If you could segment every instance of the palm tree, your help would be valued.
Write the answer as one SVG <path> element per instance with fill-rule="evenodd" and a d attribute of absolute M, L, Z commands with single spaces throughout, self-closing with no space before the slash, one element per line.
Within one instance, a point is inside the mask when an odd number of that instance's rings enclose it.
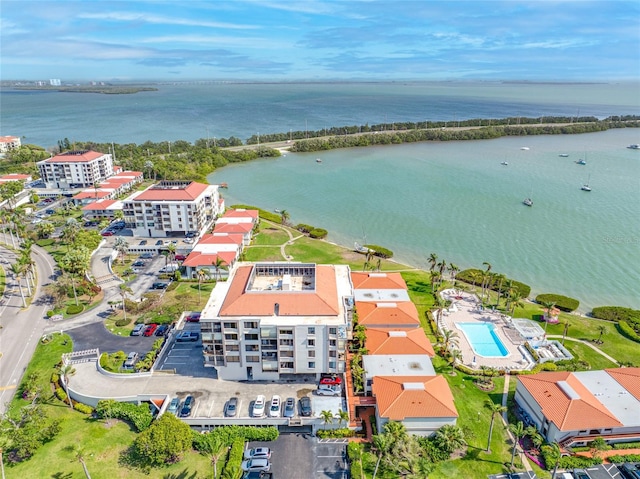
<path fill-rule="evenodd" d="M 549 455 L 555 458 L 554 468 L 552 474 L 552 479 L 556 478 L 557 471 L 561 457 L 561 450 L 559 444 L 556 442 L 554 442 L 550 444 L 551 452 Z"/>
<path fill-rule="evenodd" d="M 430 265 L 430 271 L 433 272 L 437 263 L 438 263 L 438 258 L 436 254 L 435 253 L 431 253 L 428 259 L 428 261 Z"/>
<path fill-rule="evenodd" d="M 290 215 L 288 211 L 286 210 L 282 210 L 280 214 L 281 218 L 281 224 L 286 225 L 288 222 L 290 218 Z"/>
<path fill-rule="evenodd" d="M 476 285 L 479 280 L 482 280 L 482 274 L 481 272 L 476 270 L 472 270 L 469 274 L 469 278 L 471 279 L 472 283 L 473 290 L 475 293 L 476 289 Z"/>
<path fill-rule="evenodd" d="M 88 469 L 85 462 L 85 452 L 78 444 L 74 444 L 66 447 L 65 446 L 65 450 L 73 454 L 75 459 L 79 461 L 83 468 L 85 475 L 86 479 L 91 479 Z"/>
<path fill-rule="evenodd" d="M 456 346 L 457 348 L 458 342 L 459 337 L 457 332 L 445 328 L 442 332 L 441 343 L 445 351 L 448 351 L 451 346 Z"/>
<path fill-rule="evenodd" d="M 490 278 L 490 272 L 492 268 L 491 264 L 487 262 L 483 262 L 482 264 L 486 267 L 486 269 L 483 274 L 482 283 L 481 303 L 483 301 L 485 289 L 488 288 L 488 284 L 487 279 Z"/>
<path fill-rule="evenodd" d="M 221 270 L 223 265 L 226 265 L 226 263 L 220 256 L 216 256 L 216 258 L 212 265 L 215 269 L 216 279 L 218 282 L 221 278 Z"/>
<path fill-rule="evenodd" d="M 444 260 L 443 260 L 436 266 L 438 267 L 439 277 L 439 282 L 441 283 L 443 279 L 444 271 L 445 271 L 447 266 L 447 262 Z"/>
<path fill-rule="evenodd" d="M 7 450 L 11 449 L 13 441 L 8 435 L 0 435 L 0 468 L 2 476 L 2 479 L 5 479 L 4 462 L 4 458 L 3 453 Z"/>
<path fill-rule="evenodd" d="M 432 293 L 436 294 L 435 293 L 435 292 L 437 288 L 437 283 L 439 275 L 440 274 L 436 271 L 430 271 L 430 277 Z"/>
<path fill-rule="evenodd" d="M 462 359 L 462 353 L 460 349 L 454 348 L 451 352 L 451 363 L 452 369 L 451 374 L 454 375 L 456 362 L 461 361 Z"/>
<path fill-rule="evenodd" d="M 497 297 L 497 298 L 495 306 L 497 309 L 499 306 L 500 299 L 502 294 L 502 284 L 506 277 L 504 274 L 498 274 L 494 277 L 498 280 Z"/>
<path fill-rule="evenodd" d="M 120 256 L 121 260 L 121 264 L 124 264 L 125 257 L 128 252 L 129 248 L 129 245 L 127 241 L 124 237 L 120 236 L 116 238 L 114 245 L 114 250 L 116 250 Z"/>
<path fill-rule="evenodd" d="M 459 267 L 455 264 L 450 262 L 448 268 L 451 275 L 451 280 L 453 283 L 454 288 L 455 286 L 456 273 L 460 271 Z"/>
<path fill-rule="evenodd" d="M 338 412 L 337 417 L 338 421 L 339 419 L 339 424 L 342 425 L 343 421 L 346 425 L 349 421 L 349 415 L 348 411 L 342 409 Z"/>
<path fill-rule="evenodd" d="M 607 332 L 607 329 L 605 325 L 598 325 L 596 328 L 599 334 L 598 338 L 596 341 L 597 344 L 602 344 L 602 342 L 601 337 L 602 339 L 603 334 Z"/>
<path fill-rule="evenodd" d="M 320 416 L 324 425 L 325 425 L 324 429 L 326 429 L 326 425 L 328 424 L 332 424 L 333 420 L 333 414 L 331 411 L 327 410 L 323 410 L 322 412 L 321 410 Z"/>
<path fill-rule="evenodd" d="M 24 293 L 22 286 L 22 275 L 24 270 L 24 266 L 19 263 L 14 263 L 10 265 L 10 269 L 14 276 L 18 284 L 22 301 L 23 308 L 27 306 Z"/>
<path fill-rule="evenodd" d="M 124 317 L 125 322 L 127 318 L 126 313 L 126 308 L 125 304 L 126 304 L 127 295 L 133 293 L 132 289 L 126 284 L 122 282 L 119 286 L 119 291 L 122 298 L 122 306 Z"/>
<path fill-rule="evenodd" d="M 567 319 L 563 321 L 564 328 L 563 329 L 562 341 L 562 345 L 564 345 L 566 336 L 567 336 L 568 330 L 570 325 L 570 321 Z"/>
<path fill-rule="evenodd" d="M 67 365 L 62 365 L 58 368 L 58 372 L 63 383 L 65 391 L 67 395 L 71 409 L 73 409 L 73 403 L 69 393 L 68 385 L 70 381 L 71 376 L 75 375 L 76 371 L 74 367 L 70 364 L 65 364 Z"/>
<path fill-rule="evenodd" d="M 514 460 L 516 451 L 520 438 L 524 436 L 525 432 L 525 429 L 522 421 L 520 421 L 516 424 L 510 424 L 508 429 L 514 435 L 514 440 L 510 465 L 513 467 Z"/>
<path fill-rule="evenodd" d="M 466 442 L 464 438 L 464 434 L 460 427 L 452 425 L 443 425 L 436 433 L 434 439 L 439 448 L 450 453 L 466 445 Z"/>
<path fill-rule="evenodd" d="M 490 446 L 494 424 L 496 414 L 501 414 L 507 411 L 506 407 L 494 402 L 490 400 L 485 401 L 485 406 L 489 409 L 491 413 L 491 417 L 490 426 L 487 445 L 486 452 L 490 454 Z"/>
<path fill-rule="evenodd" d="M 152 161 L 148 160 L 144 162 L 144 169 L 146 169 L 148 173 L 148 178 L 151 179 L 151 172 L 153 171 L 154 167 L 154 165 Z"/>
<path fill-rule="evenodd" d="M 546 309 L 547 313 L 548 314 L 544 315 L 545 321 L 545 336 L 549 322 L 549 320 L 551 316 L 553 308 L 555 308 L 555 303 L 553 302 L 541 302 L 542 306 Z"/>
<path fill-rule="evenodd" d="M 373 474 L 372 479 L 375 479 L 377 474 L 378 468 L 383 455 L 387 453 L 390 444 L 386 434 L 378 434 L 373 436 L 372 437 L 372 448 L 376 451 L 378 456 L 374 470 Z"/>
<path fill-rule="evenodd" d="M 176 244 L 170 242 L 167 246 L 168 255 L 167 256 L 169 263 L 171 263 L 175 262 Z"/>
<path fill-rule="evenodd" d="M 210 458 L 213 468 L 213 478 L 217 479 L 217 463 L 227 451 L 227 448 L 219 436 L 209 434 L 205 434 L 201 446 L 201 454 L 208 456 Z"/>
<path fill-rule="evenodd" d="M 197 270 L 198 283 L 199 303 L 200 305 L 201 301 L 201 285 L 208 276 L 207 271 L 202 268 Z"/>

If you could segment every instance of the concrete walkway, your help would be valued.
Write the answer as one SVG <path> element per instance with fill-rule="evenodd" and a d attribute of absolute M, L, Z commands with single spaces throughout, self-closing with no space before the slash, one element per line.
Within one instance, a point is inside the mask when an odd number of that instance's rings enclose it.
<path fill-rule="evenodd" d="M 605 353 L 603 351 L 592 344 L 590 342 L 566 336 L 565 340 L 582 343 L 582 344 L 586 345 L 604 357 L 613 362 L 617 365 L 619 365 L 619 362 L 617 360 Z M 563 335 L 547 335 L 547 338 L 561 339 Z"/>
<path fill-rule="evenodd" d="M 508 395 L 509 391 L 510 375 L 505 373 L 504 379 L 505 379 L 504 383 L 502 399 L 502 406 L 507 407 Z M 520 448 L 519 455 L 524 468 L 527 471 L 532 471 L 531 466 L 522 448 Z M 502 419 L 504 424 L 507 429 L 507 433 L 510 439 L 512 444 L 516 440 L 510 431 L 509 432 L 508 426 L 507 411 L 502 413 Z"/>

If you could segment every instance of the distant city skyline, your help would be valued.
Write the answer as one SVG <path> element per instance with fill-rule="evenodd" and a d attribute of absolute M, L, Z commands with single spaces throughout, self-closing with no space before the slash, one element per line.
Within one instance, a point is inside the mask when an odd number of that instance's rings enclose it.
<path fill-rule="evenodd" d="M 30 1 L 2 0 L 0 19 L 0 80 L 120 81 L 175 80 L 333 81 L 338 80 L 488 80 L 560 81 L 623 81 L 640 79 L 640 3 L 633 1 L 404 1 L 350 0 L 339 1 L 255 0 L 207 2 L 139 1 Z"/>

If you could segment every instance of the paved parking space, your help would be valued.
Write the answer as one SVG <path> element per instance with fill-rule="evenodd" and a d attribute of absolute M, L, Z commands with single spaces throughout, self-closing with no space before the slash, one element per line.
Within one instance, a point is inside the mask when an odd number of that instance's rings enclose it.
<path fill-rule="evenodd" d="M 308 434 L 282 434 L 276 441 L 268 442 L 251 442 L 247 447 L 255 447 L 262 446 L 271 448 L 272 452 L 271 462 L 272 466 L 271 470 L 274 478 L 283 479 L 346 479 L 348 468 L 346 462 L 346 441 L 332 442 L 319 441 L 314 437 Z"/>

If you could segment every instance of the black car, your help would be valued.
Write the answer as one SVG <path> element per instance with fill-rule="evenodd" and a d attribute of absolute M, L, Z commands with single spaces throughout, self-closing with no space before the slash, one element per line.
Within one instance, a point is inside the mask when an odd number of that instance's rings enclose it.
<path fill-rule="evenodd" d="M 46 214 L 51 215 L 55 214 L 57 212 L 53 209 L 46 209 L 45 212 Z"/>
<path fill-rule="evenodd" d="M 167 283 L 160 282 L 156 282 L 152 284 L 151 289 L 165 289 L 169 286 L 168 285 Z"/>
<path fill-rule="evenodd" d="M 311 401 L 309 397 L 306 396 L 301 398 L 299 402 L 300 404 L 300 415 L 303 416 L 308 417 L 312 415 Z"/>
<path fill-rule="evenodd" d="M 145 262 L 141 260 L 138 260 L 132 263 L 133 268 L 134 267 L 142 267 L 146 265 L 146 263 Z"/>
<path fill-rule="evenodd" d="M 237 415 L 238 399 L 237 397 L 233 397 L 231 398 L 230 398 L 226 405 L 224 413 L 225 417 L 234 417 Z"/>
<path fill-rule="evenodd" d="M 153 254 L 151 253 L 144 253 L 139 256 L 140 259 L 151 259 L 153 258 Z"/>
<path fill-rule="evenodd" d="M 180 417 L 189 417 L 191 414 L 192 409 L 194 404 L 195 404 L 195 399 L 191 396 L 187 396 L 180 411 Z"/>
<path fill-rule="evenodd" d="M 163 245 L 163 240 L 157 240 L 155 244 L 157 246 Z"/>
<path fill-rule="evenodd" d="M 159 325 L 155 332 L 156 337 L 157 336 L 164 336 L 167 332 L 169 328 L 169 326 L 167 325 Z"/>

